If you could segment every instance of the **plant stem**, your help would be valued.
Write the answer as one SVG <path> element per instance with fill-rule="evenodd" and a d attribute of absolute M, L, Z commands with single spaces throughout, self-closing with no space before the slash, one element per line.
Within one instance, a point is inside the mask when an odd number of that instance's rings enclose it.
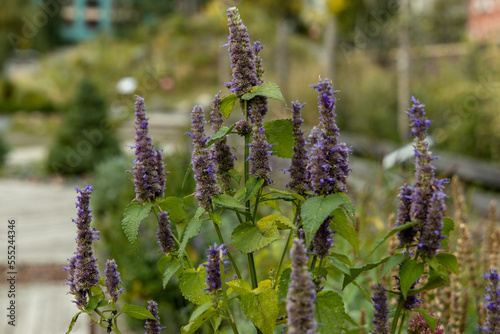
<path fill-rule="evenodd" d="M 275 288 L 276 284 L 277 284 L 281 269 L 285 256 L 288 252 L 288 248 L 293 234 L 293 230 L 290 230 L 286 243 L 281 256 L 280 260 L 275 276 L 273 284 L 273 288 Z"/>
<path fill-rule="evenodd" d="M 253 255 L 253 253 L 248 253 L 247 256 L 248 261 L 249 265 L 250 274 L 251 278 L 252 288 L 253 289 L 257 288 L 258 284 L 255 267 Z"/>
<path fill-rule="evenodd" d="M 226 287 L 224 267 L 224 264 L 222 260 L 219 261 L 219 266 L 221 279 L 221 283 L 223 302 L 223 308 L 226 312 L 228 316 L 227 317 L 228 321 L 230 324 L 233 330 L 234 334 L 239 334 L 239 333 L 233 319 L 228 307 L 228 305 Z M 228 252 L 225 253 L 228 254 Z"/>
<path fill-rule="evenodd" d="M 315 255 L 317 254 L 313 255 L 313 258 L 311 263 L 310 270 L 311 272 L 314 268 L 317 260 L 317 255 Z"/>
<path fill-rule="evenodd" d="M 403 329 L 406 315 L 406 311 L 405 313 L 404 311 L 401 319 L 401 323 L 399 329 L 398 334 L 401 334 Z"/>
<path fill-rule="evenodd" d="M 236 263 L 229 250 L 227 250 L 226 253 L 234 269 L 236 274 L 239 279 L 242 279 L 241 275 Z M 219 240 L 221 244 L 225 244 L 224 240 L 219 227 L 214 221 L 213 223 L 214 227 L 218 236 Z"/>
<path fill-rule="evenodd" d="M 402 296 L 400 296 L 395 313 L 392 324 L 390 333 L 393 334 L 395 333 L 397 328 L 398 322 L 403 306 L 404 300 Z"/>

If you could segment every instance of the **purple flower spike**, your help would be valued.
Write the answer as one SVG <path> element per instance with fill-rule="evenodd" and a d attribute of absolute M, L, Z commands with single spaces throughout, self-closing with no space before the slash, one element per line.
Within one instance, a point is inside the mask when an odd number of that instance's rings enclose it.
<path fill-rule="evenodd" d="M 320 259 L 327 257 L 331 248 L 333 244 L 333 236 L 332 238 L 333 233 L 330 228 L 330 222 L 332 219 L 332 217 L 328 217 L 320 226 L 311 242 L 311 248 L 312 252 L 316 254 Z"/>
<path fill-rule="evenodd" d="M 400 200 L 400 204 L 398 212 L 398 217 L 397 221 L 396 226 L 401 226 L 408 222 L 411 222 L 410 211 L 411 205 L 412 187 L 407 185 L 405 182 L 398 197 Z M 402 247 L 408 246 L 414 244 L 415 240 L 418 230 L 413 226 L 397 233 L 399 241 L 399 246 Z"/>
<path fill-rule="evenodd" d="M 307 270 L 307 259 L 305 246 L 303 241 L 299 239 L 294 239 L 294 243 L 291 250 L 292 265 L 291 278 L 288 294 L 286 307 L 288 316 L 287 328 L 289 334 L 316 334 L 315 305 L 316 293 L 314 283 L 311 281 L 310 274 Z"/>
<path fill-rule="evenodd" d="M 215 163 L 217 176 L 220 181 L 224 192 L 228 192 L 230 180 L 229 170 L 234 169 L 234 156 L 231 152 L 231 148 L 227 143 L 227 137 L 223 137 L 215 142 L 211 150 L 211 156 Z M 212 130 L 215 132 L 219 131 L 222 126 L 222 114 L 220 110 L 220 105 L 221 97 L 219 92 L 212 101 L 211 112 L 211 120 Z"/>
<path fill-rule="evenodd" d="M 252 136 L 252 140 L 250 144 L 250 154 L 249 158 L 250 162 L 250 175 L 259 179 L 264 179 L 264 186 L 271 184 L 274 181 L 270 178 L 271 174 L 270 155 L 272 155 L 271 146 L 267 141 L 265 137 L 263 125 L 259 128 L 255 128 Z"/>
<path fill-rule="evenodd" d="M 389 334 L 388 320 L 389 316 L 389 308 L 387 304 L 387 298 L 386 294 L 385 289 L 382 283 L 380 283 L 375 286 L 375 290 L 374 295 L 371 299 L 372 299 L 375 311 L 374 314 L 374 318 L 372 322 L 373 326 L 372 334 Z"/>
<path fill-rule="evenodd" d="M 163 160 L 161 151 L 155 150 L 152 140 L 148 133 L 149 131 L 148 119 L 146 116 L 144 101 L 142 97 L 136 96 L 135 110 L 136 118 L 135 123 L 136 127 L 135 146 L 134 145 L 136 158 L 134 161 L 134 171 L 133 169 L 136 198 L 139 202 L 144 203 L 150 200 L 154 201 L 156 198 L 163 197 L 165 186 L 165 173 Z"/>
<path fill-rule="evenodd" d="M 205 135 L 204 129 L 205 121 L 202 106 L 195 106 L 191 114 L 192 120 L 192 135 L 194 147 L 192 158 L 193 170 L 195 174 L 194 177 L 196 181 L 196 191 L 195 196 L 198 200 L 201 206 L 207 211 L 211 211 L 211 196 L 215 195 L 220 193 L 220 188 L 217 182 L 215 173 L 216 169 L 213 159 L 211 159 L 210 152 L 206 147 L 206 143 L 208 139 Z"/>
<path fill-rule="evenodd" d="M 297 100 L 292 103 L 292 111 L 293 131 L 294 145 L 290 170 L 290 182 L 288 185 L 291 189 L 303 195 L 308 188 L 308 174 L 306 169 L 307 165 L 307 156 L 306 143 L 304 135 L 304 131 L 300 129 L 303 122 L 301 114 L 301 110 L 304 104 L 300 104 Z"/>
<path fill-rule="evenodd" d="M 175 245 L 174 237 L 170 228 L 170 224 L 169 217 L 167 212 L 161 211 L 158 218 L 157 241 L 159 245 L 162 252 L 168 254 L 174 249 Z"/>
<path fill-rule="evenodd" d="M 118 294 L 122 292 L 123 289 L 119 289 L 119 284 L 123 282 L 120 280 L 120 276 L 117 270 L 117 266 L 114 259 L 110 260 L 107 260 L 106 265 L 105 274 L 106 278 L 105 282 L 107 290 L 107 292 L 115 304 L 118 298 Z"/>
<path fill-rule="evenodd" d="M 319 116 L 320 123 L 320 127 L 325 129 L 328 137 L 332 138 L 333 142 L 332 143 L 334 146 L 337 142 L 339 130 L 335 122 L 336 117 L 335 110 L 335 99 L 334 95 L 339 91 L 333 91 L 333 87 L 332 82 L 327 79 L 323 80 L 320 78 L 317 85 L 312 85 L 313 88 L 318 91 L 318 105 L 320 117 Z"/>
<path fill-rule="evenodd" d="M 65 269 L 69 271 L 70 277 L 67 284 L 70 286 L 70 293 L 75 296 L 75 302 L 80 309 L 86 305 L 88 292 L 91 288 L 98 285 L 99 281 L 99 273 L 97 267 L 96 259 L 93 255 L 92 243 L 94 239 L 98 239 L 98 232 L 90 227 L 92 215 L 89 206 L 90 197 L 92 190 L 92 185 L 87 185 L 83 190 L 77 187 L 76 192 L 81 194 L 77 196 L 78 202 L 76 206 L 78 210 L 77 219 L 72 221 L 77 224 L 77 235 L 76 240 L 77 248 L 74 257 L 69 259 L 68 265 Z"/>
<path fill-rule="evenodd" d="M 225 266 L 222 256 L 226 254 L 226 250 L 223 243 L 219 247 L 215 242 L 213 247 L 210 246 L 207 252 L 208 264 L 206 265 L 207 269 L 206 270 L 207 276 L 206 283 L 208 288 L 206 289 L 211 293 L 215 292 L 222 287 L 221 281 L 220 264 L 222 260 Z"/>
<path fill-rule="evenodd" d="M 486 334 L 493 334 L 500 333 L 500 294 L 499 275 L 496 269 L 492 269 L 487 273 L 485 275 L 485 279 L 487 280 L 485 300 L 485 307 L 487 311 L 487 318 L 483 328 L 481 327 L 482 332 Z"/>
<path fill-rule="evenodd" d="M 434 192 L 431 198 L 427 217 L 423 226 L 419 243 L 418 248 L 421 253 L 430 258 L 434 257 L 437 251 L 440 247 L 441 240 L 445 237 L 442 236 L 443 220 L 443 213 L 445 209 L 444 200 L 446 196 L 442 190 L 442 182 L 435 180 L 435 184 L 433 187 Z"/>
<path fill-rule="evenodd" d="M 238 97 L 240 97 L 246 93 L 250 92 L 252 87 L 259 85 L 259 81 L 255 64 L 255 60 L 254 49 L 251 44 L 247 29 L 241 19 L 237 7 L 232 7 L 227 10 L 229 33 L 229 51 L 231 63 L 232 73 L 231 91 Z"/>
<path fill-rule="evenodd" d="M 159 334 L 161 330 L 165 329 L 165 327 L 160 327 L 160 320 L 158 314 L 158 305 L 155 301 L 151 300 L 152 301 L 148 301 L 148 311 L 158 320 L 146 319 L 145 324 L 145 330 L 146 328 L 145 334 Z"/>

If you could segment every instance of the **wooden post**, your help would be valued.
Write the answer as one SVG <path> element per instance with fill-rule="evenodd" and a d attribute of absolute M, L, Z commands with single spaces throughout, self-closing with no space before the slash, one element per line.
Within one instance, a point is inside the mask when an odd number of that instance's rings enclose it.
<path fill-rule="evenodd" d="M 337 20 L 334 14 L 331 14 L 329 19 L 326 25 L 325 36 L 325 42 L 326 56 L 326 74 L 328 79 L 332 80 L 335 89 L 336 81 L 335 83 L 336 75 L 336 57 L 337 35 Z"/>
<path fill-rule="evenodd" d="M 399 26 L 397 59 L 396 63 L 397 67 L 397 85 L 398 103 L 397 118 L 398 132 L 402 140 L 406 141 L 409 136 L 408 118 L 405 110 L 409 108 L 410 94 L 410 39 L 409 32 L 410 10 L 410 4 L 409 0 L 400 0 Z"/>

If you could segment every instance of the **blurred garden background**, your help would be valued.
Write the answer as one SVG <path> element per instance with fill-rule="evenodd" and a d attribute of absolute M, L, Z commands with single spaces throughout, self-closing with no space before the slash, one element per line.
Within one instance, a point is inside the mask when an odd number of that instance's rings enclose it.
<path fill-rule="evenodd" d="M 237 6 L 253 40 L 261 40 L 266 80 L 279 84 L 289 107 L 293 99 L 308 103 L 303 112 L 306 130 L 317 124 L 316 95 L 311 87 L 320 77 L 332 79 L 334 88 L 340 90 L 336 110 L 341 136 L 353 150 L 350 189 L 358 213 L 360 237 L 374 245 L 373 232 L 381 234 L 389 228 L 389 216 L 396 212 L 398 189 L 405 179 L 412 180 L 411 140 L 405 109 L 409 107 L 411 94 L 422 101 L 431 120 L 432 150 L 443 158 L 435 162 L 441 177 L 459 176 L 463 184 L 467 214 L 474 241 L 481 244 L 486 220 L 497 222 L 489 201 L 500 204 L 500 1 L 490 0 L 99 0 L 23 0 L 4 2 L 0 15 L 0 182 L 3 219 L 24 217 L 19 222 L 20 266 L 20 276 L 27 289 L 41 280 L 53 283 L 65 294 L 63 264 L 73 253 L 72 220 L 76 215 L 74 186 L 95 185 L 92 201 L 95 228 L 100 231 L 101 241 L 95 243 L 101 258 L 115 258 L 125 287 L 124 301 L 143 305 L 152 298 L 159 302 L 160 314 L 167 333 L 178 333 L 181 325 L 186 324 L 192 308 L 174 287 L 175 279 L 164 290 L 156 264 L 159 256 L 154 238 L 157 228 L 151 224 L 142 225 L 138 258 L 121 231 L 122 210 L 135 197 L 131 176 L 133 153 L 135 95 L 144 96 L 153 139 L 163 150 L 168 172 L 166 196 L 193 193 L 192 175 L 182 182 L 190 163 L 191 144 L 186 135 L 190 112 L 195 103 L 207 107 L 217 91 L 229 94 L 223 83 L 231 80 L 227 47 L 226 8 Z M 46 228 L 38 223 L 41 216 L 53 223 L 53 241 L 43 245 L 60 253 L 55 257 L 48 251 L 35 256 L 37 238 L 23 246 L 23 238 Z M 208 229 L 190 245 L 189 251 L 202 259 L 204 249 L 215 238 Z M 272 102 L 267 119 L 290 118 L 290 112 L 282 103 Z M 255 258 L 264 269 L 277 253 Z M 287 168 L 289 161 L 277 157 L 273 169 Z M 130 332 L 141 332 L 142 323 L 126 322 Z M 59 309 L 75 313 L 77 309 L 69 302 Z M 454 203 L 450 197 L 448 216 L 453 216 Z M 66 212 L 54 205 L 69 202 Z M 22 333 L 7 327 L 3 333 Z M 67 326 L 69 318 L 57 321 Z M 39 276 L 48 270 L 57 273 Z M 359 321 L 361 314 L 350 315 Z M 90 333 L 84 325 L 81 333 Z"/>

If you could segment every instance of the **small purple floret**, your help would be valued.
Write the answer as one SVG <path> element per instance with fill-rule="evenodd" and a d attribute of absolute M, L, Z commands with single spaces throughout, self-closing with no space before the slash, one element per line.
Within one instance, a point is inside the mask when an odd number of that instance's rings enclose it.
<path fill-rule="evenodd" d="M 165 327 L 160 327 L 160 319 L 158 315 L 158 305 L 155 301 L 151 300 L 152 301 L 148 301 L 148 311 L 158 320 L 146 319 L 145 322 L 145 330 L 146 328 L 145 334 L 159 334 L 161 330 L 165 329 Z"/>
<path fill-rule="evenodd" d="M 486 288 L 485 303 L 484 307 L 486 308 L 487 314 L 487 318 L 485 323 L 483 327 L 480 327 L 483 333 L 488 334 L 493 334 L 500 333 L 500 294 L 499 275 L 496 269 L 492 269 L 487 273 L 485 274 L 485 278 L 487 281 Z"/>
<path fill-rule="evenodd" d="M 106 278 L 105 281 L 107 292 L 115 304 L 117 302 L 118 296 L 122 291 L 123 289 L 119 288 L 119 284 L 123 282 L 120 279 L 120 275 L 117 270 L 117 266 L 115 260 L 114 259 L 110 260 L 107 260 L 106 264 L 105 275 Z"/>
<path fill-rule="evenodd" d="M 389 314 L 389 308 L 387 304 L 387 298 L 386 294 L 385 289 L 382 283 L 380 283 L 375 286 L 375 291 L 372 299 L 375 311 L 374 314 L 374 318 L 372 322 L 373 326 L 372 334 L 389 334 L 389 328 L 388 324 Z"/>
<path fill-rule="evenodd" d="M 169 217 L 167 212 L 162 211 L 159 213 L 158 220 L 157 241 L 160 248 L 163 253 L 168 254 L 175 248 L 175 243 L 173 235 L 170 226 L 170 222 Z"/>

